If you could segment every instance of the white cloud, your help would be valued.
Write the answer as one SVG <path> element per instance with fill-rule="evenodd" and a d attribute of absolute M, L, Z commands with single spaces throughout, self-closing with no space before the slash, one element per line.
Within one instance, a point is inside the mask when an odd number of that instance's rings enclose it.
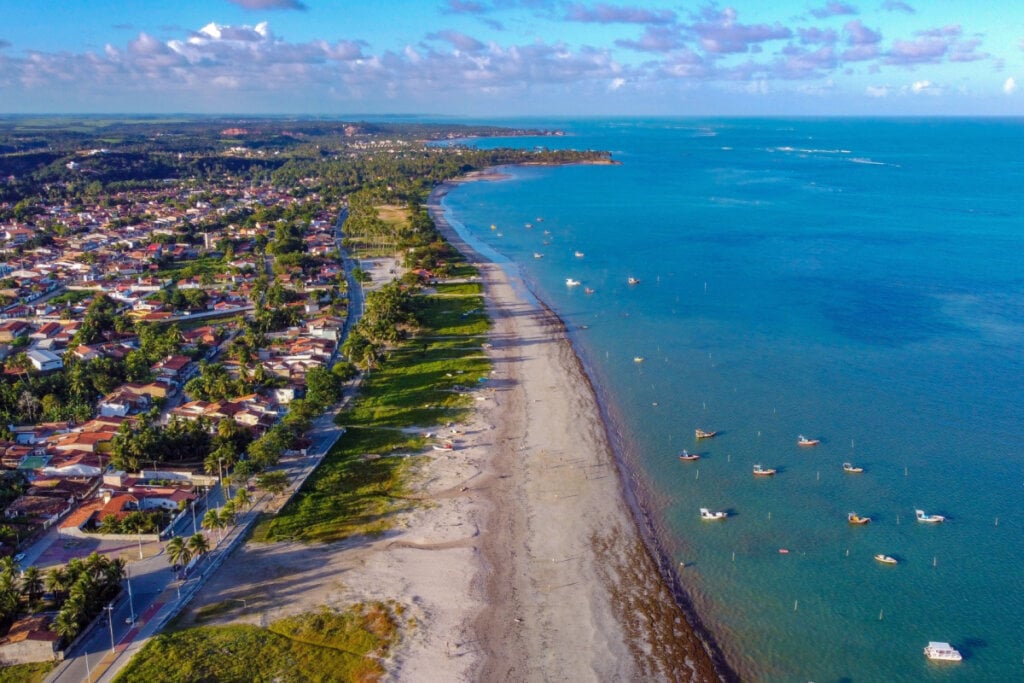
<path fill-rule="evenodd" d="M 917 95 L 940 95 L 945 91 L 945 87 L 935 83 L 930 80 L 924 79 L 913 82 L 910 86 L 904 86 L 901 92 L 908 92 Z"/>
<path fill-rule="evenodd" d="M 622 78 L 614 78 L 610 84 L 608 89 L 611 91 L 617 90 L 623 87 L 626 83 L 626 79 Z"/>
<path fill-rule="evenodd" d="M 865 90 L 865 94 L 870 97 L 877 98 L 882 98 L 886 97 L 890 94 L 891 90 L 888 86 L 867 86 Z"/>
<path fill-rule="evenodd" d="M 1004 93 L 1008 95 L 1012 94 L 1016 91 L 1017 87 L 1017 83 L 1014 77 L 1008 77 L 1005 81 L 1002 88 Z"/>

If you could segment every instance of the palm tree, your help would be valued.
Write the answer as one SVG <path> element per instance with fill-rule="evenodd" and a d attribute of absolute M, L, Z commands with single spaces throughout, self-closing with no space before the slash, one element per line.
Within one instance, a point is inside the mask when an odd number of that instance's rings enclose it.
<path fill-rule="evenodd" d="M 220 512 L 220 519 L 224 528 L 235 525 L 235 519 L 237 512 L 234 500 L 228 500 L 223 505 Z"/>
<path fill-rule="evenodd" d="M 186 566 L 193 556 L 186 543 L 184 538 L 176 536 L 169 541 L 165 548 L 169 562 L 173 565 Z"/>
<path fill-rule="evenodd" d="M 44 587 L 44 579 L 42 574 L 38 567 L 34 566 L 30 566 L 22 574 L 21 586 L 22 592 L 28 596 L 30 603 L 35 601 L 42 592 Z"/>
<path fill-rule="evenodd" d="M 233 499 L 236 507 L 246 510 L 252 503 L 250 494 L 246 488 L 239 488 Z"/>
<path fill-rule="evenodd" d="M 227 525 L 222 524 L 221 516 L 218 513 L 216 509 L 210 509 L 204 516 L 202 523 L 202 528 L 210 530 L 218 530 L 218 538 L 222 537 L 219 532 Z"/>
<path fill-rule="evenodd" d="M 62 601 L 64 596 L 70 587 L 70 579 L 67 570 L 62 567 L 53 567 L 47 573 L 45 579 L 45 586 L 46 590 L 51 591 L 58 603 Z"/>
<path fill-rule="evenodd" d="M 77 618 L 78 615 L 74 614 L 69 610 L 62 610 L 58 615 L 51 627 L 52 630 L 69 642 L 76 637 L 80 629 Z"/>
<path fill-rule="evenodd" d="M 195 556 L 200 557 L 210 550 L 209 544 L 205 536 L 201 533 L 197 533 L 189 538 L 187 546 L 190 552 Z"/>

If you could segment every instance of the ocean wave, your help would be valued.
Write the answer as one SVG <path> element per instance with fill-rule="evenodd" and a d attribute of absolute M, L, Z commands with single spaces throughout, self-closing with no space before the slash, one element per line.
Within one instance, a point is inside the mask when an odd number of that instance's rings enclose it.
<path fill-rule="evenodd" d="M 767 151 L 774 152 L 793 152 L 807 154 L 852 154 L 851 150 L 843 149 L 829 149 L 807 148 L 798 148 L 790 146 L 781 146 L 777 147 L 771 147 L 767 149 Z"/>
<path fill-rule="evenodd" d="M 853 163 L 872 165 L 887 166 L 891 164 L 883 162 L 876 161 L 869 158 L 861 157 L 852 157 L 848 160 Z"/>

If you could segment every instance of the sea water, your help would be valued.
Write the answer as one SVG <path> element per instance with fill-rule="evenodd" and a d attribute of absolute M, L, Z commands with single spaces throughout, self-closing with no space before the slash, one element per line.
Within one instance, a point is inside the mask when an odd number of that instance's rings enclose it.
<path fill-rule="evenodd" d="M 1024 681 L 1024 270 L 1024 123 L 1020 120 L 655 120 L 529 122 L 564 129 L 567 136 L 475 141 L 478 145 L 553 146 L 610 150 L 622 165 L 509 168 L 507 181 L 464 184 L 445 198 L 447 213 L 459 229 L 517 266 L 532 290 L 562 317 L 612 419 L 611 429 L 636 480 L 629 482 L 652 517 L 658 538 L 698 614 L 733 668 L 745 679 L 776 681 Z M 930 664 L 921 651 L 930 640 L 949 641 L 965 655 L 961 664 Z M 730 512 L 725 522 L 701 522 L 699 507 Z M 917 508 L 949 518 L 943 525 L 916 523 Z M 779 470 L 771 479 L 751 476 L 756 463 Z M 850 511 L 873 518 L 865 527 L 847 524 Z M 715 439 L 695 441 L 697 427 L 720 432 Z M 822 440 L 817 447 L 798 447 L 798 434 Z M 881 552 L 900 560 L 890 567 L 872 559 Z M 682 449 L 702 455 L 697 462 L 678 461 Z M 864 474 L 843 473 L 844 461 L 864 468 Z"/>

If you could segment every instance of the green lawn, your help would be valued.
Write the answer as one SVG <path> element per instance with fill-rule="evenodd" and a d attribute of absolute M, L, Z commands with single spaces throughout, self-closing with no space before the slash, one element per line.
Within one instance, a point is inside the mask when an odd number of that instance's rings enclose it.
<path fill-rule="evenodd" d="M 324 608 L 317 612 L 304 614 L 271 623 L 267 629 L 246 624 L 218 627 L 201 626 L 158 635 L 141 650 L 115 680 L 119 683 L 156 683 L 185 681 L 250 682 L 359 682 L 379 680 L 385 674 L 380 659 L 386 656 L 398 641 L 402 607 L 395 603 L 370 603 L 353 606 L 342 613 Z"/>
<path fill-rule="evenodd" d="M 56 661 L 4 666 L 0 667 L 0 683 L 41 683 L 52 669 L 56 667 L 57 663 Z"/>
<path fill-rule="evenodd" d="M 356 535 L 381 533 L 391 527 L 396 515 L 416 504 L 407 496 L 406 481 L 415 458 L 405 454 L 422 452 L 429 444 L 416 433 L 449 422 L 464 419 L 474 404 L 466 389 L 480 387 L 492 367 L 482 348 L 488 326 L 479 283 L 440 285 L 438 295 L 423 296 L 417 312 L 424 326 L 420 333 L 390 352 L 383 365 L 366 376 L 358 397 L 350 408 L 338 415 L 338 421 L 347 431 L 293 499 L 274 517 L 263 518 L 254 531 L 252 540 L 258 542 L 293 540 L 309 542 L 330 542 Z"/>

